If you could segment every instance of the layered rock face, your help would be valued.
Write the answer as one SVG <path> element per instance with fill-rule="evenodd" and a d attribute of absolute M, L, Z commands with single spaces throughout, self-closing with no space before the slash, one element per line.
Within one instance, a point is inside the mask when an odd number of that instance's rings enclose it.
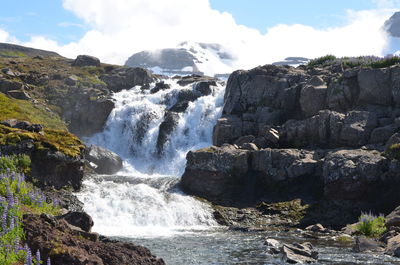
<path fill-rule="evenodd" d="M 219 203 L 228 204 L 240 202 L 241 198 L 238 194 L 252 194 L 255 202 L 268 198 L 308 197 L 332 200 L 344 200 L 372 205 L 378 209 L 387 210 L 393 209 L 400 200 L 396 187 L 400 180 L 399 161 L 384 155 L 385 146 L 390 138 L 387 148 L 399 142 L 396 133 L 400 128 L 400 66 L 376 69 L 370 68 L 353 68 L 343 69 L 343 65 L 335 64 L 322 68 L 303 66 L 296 68 L 285 66 L 267 65 L 247 71 L 236 71 L 229 78 L 225 94 L 225 104 L 222 116 L 214 127 L 213 142 L 215 146 L 189 153 L 187 157 L 188 163 L 182 179 L 183 190 L 191 194 L 195 194 Z M 241 157 L 247 157 L 241 161 L 240 171 L 232 165 Z"/>

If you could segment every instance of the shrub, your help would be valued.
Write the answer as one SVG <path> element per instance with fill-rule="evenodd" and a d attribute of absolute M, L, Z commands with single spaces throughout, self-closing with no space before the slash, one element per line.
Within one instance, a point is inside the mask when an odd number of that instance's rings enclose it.
<path fill-rule="evenodd" d="M 1 156 L 0 157 L 0 173 L 13 172 L 25 173 L 26 174 L 30 172 L 30 167 L 31 161 L 29 156 L 28 155 L 20 154 L 22 155 Z"/>
<path fill-rule="evenodd" d="M 373 62 L 369 65 L 373 68 L 383 68 L 392 66 L 400 63 L 400 57 L 395 56 L 393 57 L 385 58 L 381 60 L 374 62 Z"/>
<path fill-rule="evenodd" d="M 363 214 L 360 216 L 358 225 L 356 226 L 356 230 L 360 233 L 368 237 L 377 237 L 381 235 L 386 231 L 385 222 L 385 217 L 381 216 L 376 217 L 370 213 L 368 214 Z"/>
<path fill-rule="evenodd" d="M 388 157 L 393 158 L 399 160 L 400 160 L 400 144 L 394 144 L 390 146 L 385 153 Z"/>
<path fill-rule="evenodd" d="M 309 61 L 308 66 L 314 67 L 319 66 L 323 66 L 328 63 L 336 60 L 336 56 L 332 55 L 327 55 L 325 56 L 310 60 L 310 63 Z"/>

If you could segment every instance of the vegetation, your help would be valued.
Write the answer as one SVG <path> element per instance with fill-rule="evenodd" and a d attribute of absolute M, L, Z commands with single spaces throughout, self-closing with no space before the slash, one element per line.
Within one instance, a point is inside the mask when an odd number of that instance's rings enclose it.
<path fill-rule="evenodd" d="M 400 160 L 400 144 L 394 144 L 392 145 L 391 145 L 385 153 L 385 155 L 391 158 L 393 158 L 399 160 Z"/>
<path fill-rule="evenodd" d="M 332 55 L 328 55 L 311 60 L 308 64 L 308 66 L 313 67 L 323 67 L 335 64 L 342 64 L 344 68 L 364 67 L 379 68 L 383 68 L 392 66 L 400 63 L 400 57 L 395 56 L 382 58 L 381 57 L 373 56 L 346 57 L 338 58 Z"/>
<path fill-rule="evenodd" d="M 335 61 L 337 59 L 336 56 L 332 55 L 328 55 L 321 57 L 320 57 L 309 61 L 308 66 L 313 67 L 319 66 L 323 66 L 329 63 L 331 63 Z"/>
<path fill-rule="evenodd" d="M 13 51 L 4 50 L 0 51 L 0 57 L 13 58 L 23 57 L 27 57 L 28 56 L 24 53 L 19 51 Z"/>
<path fill-rule="evenodd" d="M 30 101 L 13 99 L 8 97 L 2 93 L 0 93 L 0 121 L 11 119 L 15 119 L 28 121 L 32 123 L 39 123 L 49 128 L 67 129 L 64 123 L 58 116 L 43 109 L 35 107 Z"/>
<path fill-rule="evenodd" d="M 1 156 L 0 157 L 0 173 L 4 174 L 10 172 L 21 172 L 25 174 L 29 173 L 30 171 L 30 167 L 31 161 L 29 156 L 22 154 L 21 155 Z"/>
<path fill-rule="evenodd" d="M 386 232 L 385 222 L 385 218 L 382 216 L 377 217 L 371 214 L 363 214 L 360 216 L 358 225 L 356 226 L 356 230 L 360 233 L 368 237 L 378 237 L 381 235 Z"/>
<path fill-rule="evenodd" d="M 26 164 L 20 165 L 16 162 L 15 157 L 5 156 L 0 156 L 0 161 L 5 165 L 10 165 L 14 168 L 8 168 L 6 173 L 0 174 L 0 214 L 1 218 L 0 237 L 0 264 L 7 265 L 23 263 L 28 264 L 43 264 L 40 258 L 39 250 L 33 258 L 31 252 L 28 246 L 21 246 L 24 239 L 24 233 L 21 221 L 24 213 L 28 212 L 39 213 L 58 214 L 60 209 L 56 202 L 48 203 L 45 196 L 34 188 L 32 184 L 26 182 L 24 172 Z M 49 259 L 46 264 L 51 264 Z M 17 169 L 12 172 L 11 169 Z"/>
<path fill-rule="evenodd" d="M 66 131 L 62 130 L 48 129 L 44 129 L 43 133 L 38 133 L 12 128 L 0 124 L 0 145 L 15 145 L 25 140 L 32 140 L 37 150 L 42 150 L 49 149 L 55 151 L 59 151 L 67 155 L 72 157 L 76 157 L 80 155 L 84 145 L 80 139 L 76 136 Z"/>

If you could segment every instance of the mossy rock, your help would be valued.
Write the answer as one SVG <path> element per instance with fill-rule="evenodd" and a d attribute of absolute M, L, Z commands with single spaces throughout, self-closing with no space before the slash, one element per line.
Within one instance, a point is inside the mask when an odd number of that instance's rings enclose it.
<path fill-rule="evenodd" d="M 22 141 L 32 140 L 37 150 L 43 150 L 50 149 L 48 150 L 58 151 L 66 155 L 73 157 L 78 157 L 81 153 L 84 148 L 83 142 L 76 136 L 66 131 L 62 130 L 50 129 L 46 129 L 41 133 L 37 133 L 24 130 L 11 128 L 0 124 L 0 145 L 16 145 Z"/>
<path fill-rule="evenodd" d="M 283 218 L 287 218 L 293 221 L 298 222 L 304 218 L 306 214 L 306 211 L 309 207 L 309 205 L 305 204 L 304 205 L 301 199 L 295 199 L 295 200 L 283 202 L 271 203 L 262 203 L 256 206 L 256 208 L 264 214 L 274 215 L 278 215 Z"/>
<path fill-rule="evenodd" d="M 390 158 L 391 158 L 395 159 L 400 160 L 400 144 L 394 144 L 390 146 L 385 153 L 385 155 L 389 157 Z"/>

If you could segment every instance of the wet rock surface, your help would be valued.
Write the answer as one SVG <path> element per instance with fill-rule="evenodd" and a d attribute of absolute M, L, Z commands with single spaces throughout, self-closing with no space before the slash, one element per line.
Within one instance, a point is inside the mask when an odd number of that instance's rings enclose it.
<path fill-rule="evenodd" d="M 94 171 L 99 174 L 113 174 L 117 172 L 122 169 L 123 160 L 115 153 L 109 150 L 99 146 L 95 145 L 91 145 L 91 146 L 86 148 L 85 153 L 85 159 L 90 162 L 96 164 L 92 167 Z"/>

